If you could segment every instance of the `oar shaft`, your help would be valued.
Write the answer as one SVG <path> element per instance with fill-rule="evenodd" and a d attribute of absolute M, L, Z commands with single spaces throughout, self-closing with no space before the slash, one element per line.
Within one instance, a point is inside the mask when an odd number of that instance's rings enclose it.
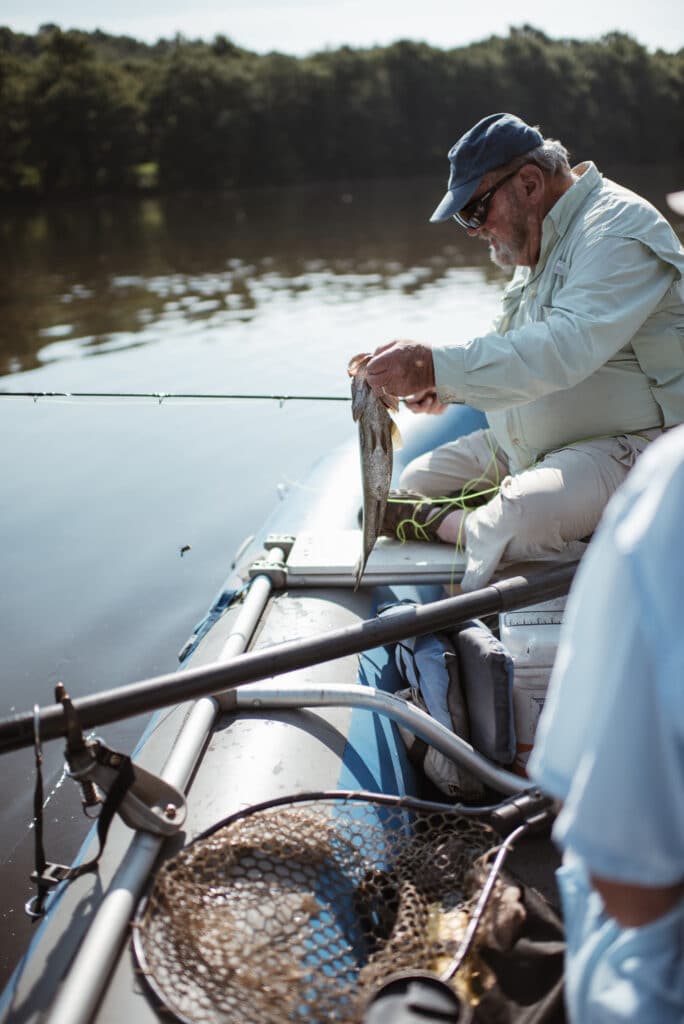
<path fill-rule="evenodd" d="M 73 705 L 82 728 L 86 729 L 204 696 L 218 693 L 229 688 L 279 675 L 455 625 L 470 618 L 512 609 L 567 593 L 576 567 L 568 565 L 532 578 L 516 577 L 498 582 L 480 590 L 403 610 L 309 638 L 297 639 L 241 655 L 228 662 L 167 674 L 74 700 Z M 29 712 L 0 721 L 0 753 L 33 745 L 36 714 Z M 62 705 L 52 705 L 37 712 L 41 741 L 65 735 L 66 726 Z"/>

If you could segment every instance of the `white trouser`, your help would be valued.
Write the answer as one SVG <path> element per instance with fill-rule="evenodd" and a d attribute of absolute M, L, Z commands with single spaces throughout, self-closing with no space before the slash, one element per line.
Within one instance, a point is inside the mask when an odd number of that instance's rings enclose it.
<path fill-rule="evenodd" d="M 635 434 L 599 438 L 578 442 L 548 454 L 528 469 L 511 474 L 507 457 L 497 444 L 490 430 L 478 430 L 423 455 L 408 464 L 400 477 L 400 485 L 430 497 L 441 497 L 493 488 L 497 490 L 486 503 L 470 511 L 466 517 L 464 530 L 466 568 L 462 583 L 463 590 L 472 590 L 486 585 L 500 562 L 520 562 L 542 560 L 565 561 L 579 559 L 586 547 L 586 541 L 593 532 L 610 497 L 623 481 L 638 456 L 662 430 L 657 428 Z"/>

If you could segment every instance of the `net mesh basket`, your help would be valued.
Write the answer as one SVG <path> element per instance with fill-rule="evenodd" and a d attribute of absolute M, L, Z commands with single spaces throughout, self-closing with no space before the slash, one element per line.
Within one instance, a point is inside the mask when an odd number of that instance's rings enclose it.
<path fill-rule="evenodd" d="M 416 809 L 403 800 L 392 806 L 378 798 L 353 799 L 349 794 L 269 807 L 235 816 L 164 863 L 135 921 L 134 942 L 139 964 L 156 996 L 180 1021 L 241 1023 L 359 1022 L 369 998 L 392 973 L 404 970 L 444 971 L 457 952 L 486 876 L 490 853 L 498 846 L 499 838 L 482 820 L 443 810 Z M 483 943 L 504 949 L 520 917 L 508 884 L 498 879 L 464 963 L 449 984 L 473 1005 L 494 982 L 477 953 Z"/>

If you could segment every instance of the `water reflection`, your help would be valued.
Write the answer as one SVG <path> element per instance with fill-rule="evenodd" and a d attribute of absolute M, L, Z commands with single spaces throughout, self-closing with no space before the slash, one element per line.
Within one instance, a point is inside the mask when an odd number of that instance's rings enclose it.
<path fill-rule="evenodd" d="M 323 186 L 222 195 L 188 195 L 142 200 L 85 201 L 7 215 L 3 227 L 5 257 L 0 264 L 4 313 L 0 331 L 0 373 L 12 373 L 78 354 L 89 355 L 147 343 L 182 324 L 202 323 L 214 327 L 253 320 L 268 301 L 295 303 L 315 292 L 319 300 L 336 305 L 390 289 L 412 294 L 441 279 L 451 268 L 480 262 L 486 275 L 498 275 L 487 263 L 486 252 L 455 230 L 435 231 L 426 222 L 434 182 L 368 183 L 343 188 Z"/>
<path fill-rule="evenodd" d="M 504 275 L 488 261 L 487 250 L 453 226 L 426 223 L 442 185 L 429 180 L 158 199 L 72 202 L 40 210 L 0 212 L 0 374 L 32 371 L 0 382 L 0 390 L 190 391 L 348 394 L 347 356 L 399 333 L 434 340 L 474 336 L 497 310 Z M 202 402 L 0 400 L 3 434 L 0 527 L 4 540 L 0 562 L 5 714 L 49 701 L 58 678 L 77 696 L 173 669 L 176 653 L 220 586 L 231 557 L 247 534 L 259 528 L 283 488 L 298 486 L 312 460 L 350 436 L 351 416 L 345 403 Z M 27 879 L 32 866 L 32 752 L 23 751 L 4 759 L 4 801 L 0 809 L 0 863 L 4 901 L 0 909 L 0 983 L 16 961 L 32 934 L 20 907 L 31 892 Z M 86 827 L 72 793 L 60 793 L 50 805 L 49 855 L 64 863 L 72 859 Z M 132 750 L 142 724 L 133 720 L 107 729 L 107 740 L 119 749 Z M 48 793 L 60 778 L 62 751 L 55 743 L 46 747 L 45 779 Z M 680 181 L 669 174 L 660 195 Z M 187 542 L 192 552 L 178 557 Z"/>
<path fill-rule="evenodd" d="M 502 282 L 506 277 L 489 262 L 486 248 L 451 225 L 428 225 L 427 218 L 441 192 L 440 184 L 431 179 L 312 186 L 218 194 L 186 194 L 160 198 L 72 201 L 38 210 L 5 212 L 1 222 L 0 287 L 3 315 L 0 325 L 0 374 L 7 374 L 74 357 L 90 356 L 162 341 L 180 328 L 197 324 L 213 328 L 254 321 L 269 303 L 296 304 L 315 293 L 319 303 L 341 304 L 393 290 L 412 296 L 443 281 L 454 268 L 476 267 L 482 282 Z M 646 188 L 639 172 L 622 169 L 615 176 L 650 195 L 660 207 L 673 173 L 648 169 Z"/>

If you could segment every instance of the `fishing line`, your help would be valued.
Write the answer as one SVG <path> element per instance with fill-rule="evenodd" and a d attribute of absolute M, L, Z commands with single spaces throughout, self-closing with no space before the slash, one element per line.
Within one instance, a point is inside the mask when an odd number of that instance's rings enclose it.
<path fill-rule="evenodd" d="M 411 527 L 417 539 L 429 542 L 430 538 L 424 528 L 427 524 L 432 525 L 453 511 L 459 510 L 467 513 L 472 508 L 486 503 L 499 492 L 501 484 L 498 464 L 496 458 L 496 451 L 489 436 L 487 436 L 487 443 L 490 450 L 490 459 L 480 475 L 467 481 L 462 485 L 458 494 L 438 497 L 426 497 L 424 501 L 432 505 L 441 505 L 430 519 L 421 524 L 415 517 L 408 516 L 398 523 L 395 532 L 396 538 L 403 543 L 407 541 L 406 528 Z M 462 516 L 455 547 L 456 552 L 462 552 L 465 548 L 462 537 L 466 516 Z M 404 498 L 394 498 L 390 495 L 388 502 L 403 502 Z M 424 502 L 416 501 L 416 513 Z M 488 474 L 493 467 L 494 482 Z M 482 483 L 488 486 L 481 487 Z"/>
<path fill-rule="evenodd" d="M 77 399 L 154 399 L 161 403 L 168 400 L 252 401 L 278 401 L 281 405 L 288 401 L 345 402 L 351 402 L 351 396 L 283 394 L 210 393 L 200 392 L 196 393 L 174 392 L 127 392 L 75 391 L 71 392 L 61 391 L 0 391 L 0 398 L 27 398 L 36 402 L 40 399 L 54 398 Z"/>

